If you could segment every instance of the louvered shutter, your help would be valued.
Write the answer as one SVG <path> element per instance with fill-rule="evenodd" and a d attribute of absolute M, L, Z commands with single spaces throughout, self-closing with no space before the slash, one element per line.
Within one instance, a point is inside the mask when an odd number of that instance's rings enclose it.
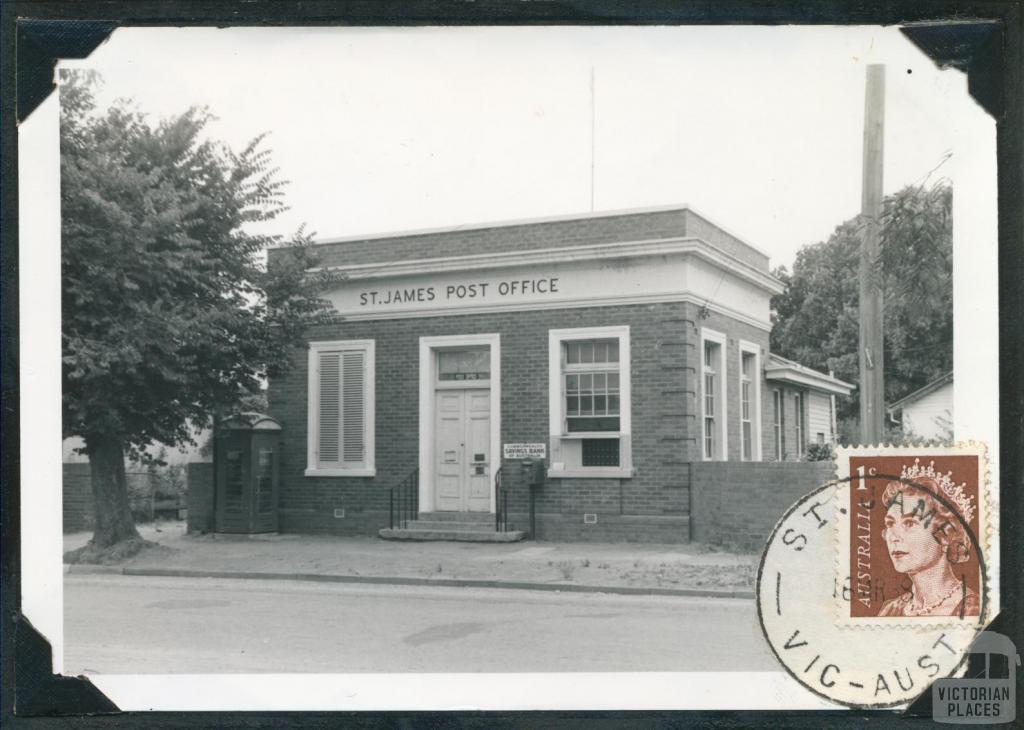
<path fill-rule="evenodd" d="M 343 462 L 347 465 L 363 464 L 365 457 L 365 358 L 366 353 L 362 351 L 350 351 L 342 353 L 341 357 L 343 406 L 341 423 L 342 429 L 341 445 Z"/>
<path fill-rule="evenodd" d="M 321 353 L 319 357 L 318 461 L 322 465 L 335 464 L 339 463 L 341 404 L 342 396 L 340 358 L 339 353 Z"/>

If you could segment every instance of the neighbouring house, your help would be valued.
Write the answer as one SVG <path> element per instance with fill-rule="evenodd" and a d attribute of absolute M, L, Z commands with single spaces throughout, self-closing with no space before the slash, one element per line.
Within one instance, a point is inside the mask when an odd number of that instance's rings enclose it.
<path fill-rule="evenodd" d="M 771 275 L 768 255 L 685 205 L 322 241 L 315 246 L 323 268 L 339 275 L 327 297 L 339 316 L 309 333 L 309 344 L 288 374 L 269 383 L 269 414 L 281 424 L 278 506 L 280 531 L 374 534 L 387 526 L 396 504 L 412 504 L 424 528 L 455 522 L 496 526 L 496 511 L 522 526 L 533 504 L 538 536 L 554 539 L 689 541 L 692 480 L 696 467 L 709 462 L 749 462 L 747 492 L 786 475 L 759 462 L 802 460 L 810 443 L 834 441 L 834 397 L 850 394 L 852 385 L 769 353 L 770 298 L 784 287 Z M 524 469 L 524 455 L 542 466 Z M 283 252 L 270 250 L 270 267 Z"/>
<path fill-rule="evenodd" d="M 772 421 L 771 446 L 775 460 L 803 459 L 809 444 L 834 445 L 837 439 L 836 424 L 836 396 L 849 396 L 853 389 L 853 385 L 770 352 L 764 370 L 765 378 L 771 391 L 771 409 Z"/>
<path fill-rule="evenodd" d="M 893 421 L 899 423 L 904 434 L 908 436 L 926 441 L 952 439 L 954 373 L 951 371 L 888 406 L 887 411 Z"/>

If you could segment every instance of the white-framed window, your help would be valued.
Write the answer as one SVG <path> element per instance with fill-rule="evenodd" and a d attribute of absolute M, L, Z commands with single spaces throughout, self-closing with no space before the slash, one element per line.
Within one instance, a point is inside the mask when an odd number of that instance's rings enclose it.
<path fill-rule="evenodd" d="M 727 372 L 725 353 L 727 340 L 724 334 L 707 329 L 701 329 L 701 391 L 700 395 L 701 409 L 701 451 L 703 460 L 724 460 L 728 458 L 727 427 L 725 415 Z"/>
<path fill-rule="evenodd" d="M 772 389 L 773 418 L 773 441 L 775 458 L 778 462 L 784 460 L 784 452 L 783 443 L 784 433 L 783 392 L 779 389 Z"/>
<path fill-rule="evenodd" d="M 740 379 L 739 398 L 741 453 L 741 460 L 761 460 L 760 378 L 760 347 L 753 343 L 739 340 L 739 375 Z"/>
<path fill-rule="evenodd" d="M 308 447 L 306 476 L 374 476 L 375 345 L 373 340 L 310 342 L 308 366 Z"/>
<path fill-rule="evenodd" d="M 551 453 L 549 476 L 556 476 L 632 477 L 630 436 L 631 432 L 630 343 L 628 326 L 549 330 L 549 394 Z"/>
<path fill-rule="evenodd" d="M 798 393 L 794 395 L 795 411 L 795 419 L 796 443 L 795 450 L 797 459 L 803 459 L 807 445 L 807 440 L 804 405 L 804 397 L 802 393 Z"/>

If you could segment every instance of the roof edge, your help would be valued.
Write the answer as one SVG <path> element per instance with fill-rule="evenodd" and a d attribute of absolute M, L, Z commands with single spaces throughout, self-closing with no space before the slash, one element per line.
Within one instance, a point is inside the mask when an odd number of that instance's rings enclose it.
<path fill-rule="evenodd" d="M 572 221 L 577 220 L 585 220 L 678 211 L 690 212 L 770 261 L 771 257 L 767 251 L 725 227 L 688 203 L 660 205 L 565 214 L 442 226 L 333 237 L 319 238 L 314 241 L 314 245 L 329 245 L 374 240 L 392 239 L 466 231 Z"/>
<path fill-rule="evenodd" d="M 769 354 L 764 370 L 766 379 L 788 382 L 840 395 L 848 395 L 855 389 L 855 385 L 839 379 L 773 353 Z M 773 366 L 771 360 L 775 360 L 777 364 Z"/>
<path fill-rule="evenodd" d="M 953 382 L 953 370 L 949 372 L 887 406 L 886 409 L 890 413 L 903 407 L 908 403 L 919 399 L 937 390 L 948 383 Z"/>

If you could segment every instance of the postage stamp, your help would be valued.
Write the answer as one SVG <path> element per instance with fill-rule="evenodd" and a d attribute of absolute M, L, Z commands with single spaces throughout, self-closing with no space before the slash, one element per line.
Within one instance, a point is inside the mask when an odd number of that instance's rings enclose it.
<path fill-rule="evenodd" d="M 837 622 L 845 626 L 894 625 L 898 626 L 947 625 L 957 622 L 979 623 L 986 613 L 983 573 L 989 526 L 987 506 L 985 450 L 981 444 L 970 443 L 947 447 L 884 447 L 840 449 L 837 458 L 837 494 L 836 557 L 837 583 L 850 598 L 836 595 Z"/>
<path fill-rule="evenodd" d="M 989 615 L 984 550 L 977 536 L 984 534 L 983 451 L 963 447 L 952 454 L 919 449 L 905 454 L 897 449 L 846 451 L 841 457 L 849 474 L 816 488 L 794 504 L 778 522 L 767 543 L 757 574 L 756 595 L 760 628 L 773 654 L 790 676 L 815 695 L 854 708 L 893 708 L 911 703 L 937 679 L 961 675 L 971 644 Z M 861 507 L 872 527 L 858 533 L 853 508 L 860 482 L 865 482 L 862 500 L 866 505 L 873 498 L 881 504 Z M 872 600 L 871 607 L 857 602 L 857 558 L 870 557 L 871 565 L 860 565 L 861 581 L 872 588 L 861 591 Z M 914 576 L 929 575 L 939 575 L 914 594 Z M 921 540 L 916 521 L 928 522 L 927 535 L 937 548 Z M 858 534 L 868 535 L 868 555 L 858 554 Z M 947 574 L 934 566 L 950 566 L 957 589 L 950 592 Z M 908 487 L 935 491 L 935 504 Z M 924 480 L 929 466 L 937 488 Z M 882 510 L 886 497 L 892 502 L 890 510 Z M 884 535 L 887 517 L 891 518 L 888 536 Z M 964 457 L 961 462 L 949 460 L 950 456 Z M 873 586 L 883 586 L 878 597 Z M 939 527 L 944 520 L 953 527 Z M 837 528 L 844 537 L 837 541 Z"/>

